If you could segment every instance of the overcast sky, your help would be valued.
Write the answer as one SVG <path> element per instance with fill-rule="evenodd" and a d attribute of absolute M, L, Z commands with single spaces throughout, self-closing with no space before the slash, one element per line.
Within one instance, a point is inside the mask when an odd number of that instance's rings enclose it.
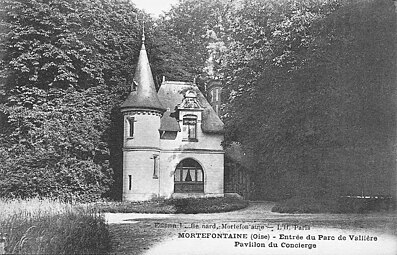
<path fill-rule="evenodd" d="M 147 12 L 156 15 L 154 16 L 158 16 L 164 12 L 162 11 L 167 11 L 171 8 L 171 4 L 175 4 L 179 1 L 177 0 L 131 0 L 138 8 L 143 9 Z"/>

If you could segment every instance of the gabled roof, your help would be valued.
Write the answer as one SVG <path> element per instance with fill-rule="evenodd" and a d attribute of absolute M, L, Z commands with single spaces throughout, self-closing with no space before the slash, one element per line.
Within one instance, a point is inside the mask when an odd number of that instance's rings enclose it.
<path fill-rule="evenodd" d="M 165 111 L 165 109 L 160 102 L 157 95 L 151 70 L 149 62 L 144 43 L 144 39 L 143 37 L 139 58 L 134 77 L 134 81 L 137 87 L 137 90 L 131 92 L 121 106 L 122 110 L 127 108 L 138 109 L 152 109 L 161 111 Z"/>
<path fill-rule="evenodd" d="M 175 107 L 183 101 L 185 92 L 189 90 L 192 90 L 196 92 L 198 101 L 203 108 L 202 128 L 203 132 L 208 133 L 223 133 L 223 128 L 224 124 L 213 109 L 204 96 L 195 84 L 188 82 L 166 81 L 162 83 L 162 84 L 158 93 L 158 97 L 161 103 L 167 110 L 161 119 L 161 124 L 160 131 L 180 131 L 179 125 L 176 119 L 171 114 L 175 111 Z"/>

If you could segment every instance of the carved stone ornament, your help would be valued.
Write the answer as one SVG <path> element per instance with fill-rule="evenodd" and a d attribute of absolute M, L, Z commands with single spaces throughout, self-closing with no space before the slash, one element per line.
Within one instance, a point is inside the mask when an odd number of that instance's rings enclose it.
<path fill-rule="evenodd" d="M 176 107 L 179 109 L 194 109 L 198 110 L 203 109 L 203 108 L 197 99 L 197 93 L 193 90 L 189 90 L 185 93 L 183 101 Z"/>

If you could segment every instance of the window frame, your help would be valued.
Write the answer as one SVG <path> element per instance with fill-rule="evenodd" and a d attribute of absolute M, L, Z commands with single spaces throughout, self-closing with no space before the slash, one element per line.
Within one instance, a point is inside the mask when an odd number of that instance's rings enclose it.
<path fill-rule="evenodd" d="M 153 157 L 153 179 L 158 179 L 159 169 L 159 156 L 158 154 L 154 154 Z"/>
<path fill-rule="evenodd" d="M 197 136 L 197 125 L 198 119 L 196 115 L 185 115 L 183 118 L 183 125 L 186 126 L 187 137 L 187 141 L 192 142 L 196 142 L 198 141 Z M 190 124 L 193 122 L 194 122 L 194 124 Z M 193 132 L 190 131 L 194 130 L 193 131 Z"/>
<path fill-rule="evenodd" d="M 193 159 L 188 158 L 183 160 L 176 166 L 174 174 L 174 193 L 204 193 L 204 170 L 198 162 Z M 191 180 L 187 180 L 189 174 Z"/>
<path fill-rule="evenodd" d="M 132 175 L 128 175 L 128 190 L 131 191 L 132 189 Z"/>
<path fill-rule="evenodd" d="M 127 117 L 128 125 L 128 133 L 127 137 L 129 138 L 133 138 L 134 137 L 135 129 L 135 121 L 136 123 L 135 117 Z"/>

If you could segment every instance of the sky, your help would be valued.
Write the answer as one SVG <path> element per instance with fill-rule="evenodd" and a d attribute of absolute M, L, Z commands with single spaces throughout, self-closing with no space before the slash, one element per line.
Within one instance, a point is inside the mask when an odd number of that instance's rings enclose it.
<path fill-rule="evenodd" d="M 164 12 L 162 11 L 168 11 L 171 7 L 171 5 L 175 5 L 178 1 L 179 0 L 131 0 L 138 8 L 143 9 L 148 13 L 155 15 L 153 16 L 158 16 Z"/>

